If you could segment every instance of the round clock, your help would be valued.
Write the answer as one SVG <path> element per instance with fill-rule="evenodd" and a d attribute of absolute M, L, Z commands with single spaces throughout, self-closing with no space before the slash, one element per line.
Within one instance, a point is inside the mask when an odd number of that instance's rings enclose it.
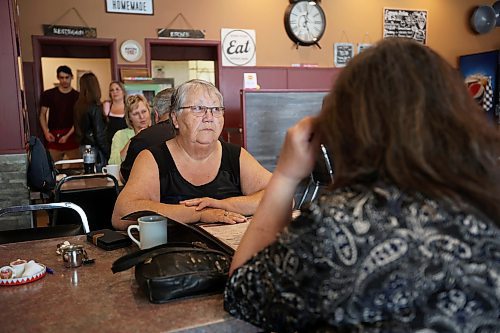
<path fill-rule="evenodd" d="M 326 26 L 326 18 L 323 10 L 317 2 L 313 1 L 301 0 L 290 4 L 287 8 L 285 13 L 284 22 L 286 31 L 290 39 L 295 43 L 299 45 L 308 46 L 315 44 L 319 46 L 318 42 L 324 34 Z"/>

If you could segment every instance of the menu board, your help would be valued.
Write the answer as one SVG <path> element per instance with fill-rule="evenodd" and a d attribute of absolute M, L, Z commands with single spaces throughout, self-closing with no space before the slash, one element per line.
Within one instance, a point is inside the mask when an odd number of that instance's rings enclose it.
<path fill-rule="evenodd" d="M 384 8 L 384 30 L 383 37 L 385 38 L 398 37 L 412 39 L 420 43 L 426 44 L 428 13 L 426 10 L 419 10 L 397 9 Z"/>

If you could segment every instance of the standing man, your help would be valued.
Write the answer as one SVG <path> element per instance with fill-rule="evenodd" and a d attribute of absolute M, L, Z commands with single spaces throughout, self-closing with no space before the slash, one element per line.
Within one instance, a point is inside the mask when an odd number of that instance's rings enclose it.
<path fill-rule="evenodd" d="M 73 115 L 73 108 L 80 94 L 70 86 L 73 77 L 72 70 L 67 66 L 64 65 L 57 68 L 57 77 L 59 85 L 42 93 L 40 102 L 41 106 L 40 115 L 40 122 L 49 151 L 54 162 L 59 160 L 80 158 L 79 146 L 74 136 Z"/>

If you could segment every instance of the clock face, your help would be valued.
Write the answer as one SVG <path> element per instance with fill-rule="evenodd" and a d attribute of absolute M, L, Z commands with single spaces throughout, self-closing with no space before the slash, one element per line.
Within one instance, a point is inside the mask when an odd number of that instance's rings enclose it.
<path fill-rule="evenodd" d="M 300 45 L 308 46 L 309 45 L 317 44 L 324 32 L 326 27 L 326 17 L 321 7 L 316 3 L 308 1 L 300 1 L 289 5 L 285 13 L 285 25 L 286 31 L 291 40 Z"/>

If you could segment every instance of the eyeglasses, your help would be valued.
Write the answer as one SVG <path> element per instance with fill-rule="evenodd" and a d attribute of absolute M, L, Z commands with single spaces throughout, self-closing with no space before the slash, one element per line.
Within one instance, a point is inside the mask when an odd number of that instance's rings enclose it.
<path fill-rule="evenodd" d="M 225 109 L 225 107 L 217 107 L 197 106 L 183 106 L 185 107 L 180 107 L 177 109 L 190 109 L 192 114 L 198 117 L 203 117 L 206 113 L 209 109 L 214 117 L 219 117 L 223 116 Z"/>

